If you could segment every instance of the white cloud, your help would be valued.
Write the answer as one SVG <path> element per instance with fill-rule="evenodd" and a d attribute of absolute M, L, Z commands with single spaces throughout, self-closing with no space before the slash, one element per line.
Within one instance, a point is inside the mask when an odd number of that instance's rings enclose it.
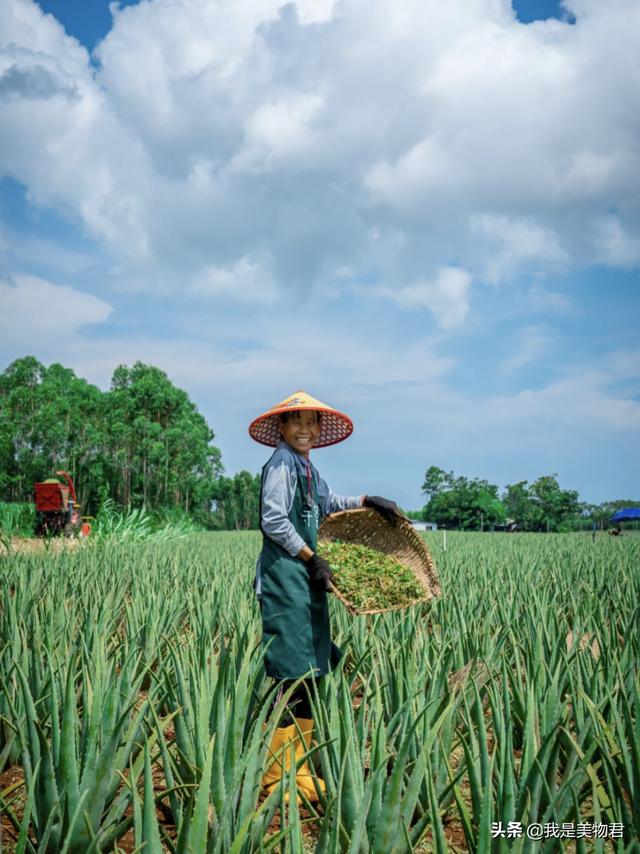
<path fill-rule="evenodd" d="M 221 298 L 243 303 L 271 304 L 278 300 L 279 294 L 278 289 L 270 275 L 261 265 L 249 258 L 245 257 L 226 267 L 208 267 L 198 273 L 186 293 L 193 298 L 216 299 Z"/>
<path fill-rule="evenodd" d="M 460 447 L 467 448 L 474 461 L 484 457 L 493 467 L 501 454 L 515 455 L 530 464 L 533 459 L 541 467 L 552 456 L 562 452 L 573 460 L 582 459 L 586 468 L 584 480 L 589 480 L 590 451 L 588 447 L 581 454 L 575 443 L 589 437 L 600 445 L 614 445 L 618 442 L 633 441 L 640 427 L 640 402 L 625 389 L 625 377 L 638 369 L 639 352 L 608 356 L 601 364 L 587 363 L 580 368 L 563 366 L 562 376 L 541 374 L 542 383 L 539 388 L 525 388 L 510 394 L 477 396 L 453 391 L 438 381 L 426 381 L 418 392 L 414 384 L 390 390 L 385 412 L 384 429 L 395 434 L 399 445 L 405 443 L 407 452 L 416 451 L 426 443 L 431 459 L 439 454 L 454 455 Z M 632 467 L 636 457 L 630 456 L 629 463 Z M 470 444 L 470 424 L 474 443 Z M 416 371 L 413 383 L 420 381 Z"/>
<path fill-rule="evenodd" d="M 568 311 L 570 307 L 570 301 L 565 295 L 556 291 L 552 291 L 544 287 L 540 282 L 533 282 L 529 290 L 529 294 L 533 307 L 537 310 L 541 310 L 547 313 L 550 312 L 563 314 Z"/>
<path fill-rule="evenodd" d="M 584 374 L 553 382 L 539 390 L 524 390 L 509 398 L 494 399 L 491 403 L 496 418 L 500 418 L 503 424 L 530 422 L 539 426 L 546 423 L 551 432 L 561 430 L 564 437 L 571 435 L 566 426 L 572 426 L 579 430 L 600 427 L 610 431 L 637 431 L 640 427 L 640 401 L 618 396 L 612 391 L 611 384 L 618 381 L 611 373 L 594 369 Z"/>
<path fill-rule="evenodd" d="M 452 267 L 441 267 L 431 281 L 421 281 L 393 289 L 386 286 L 369 289 L 372 296 L 381 296 L 391 299 L 403 308 L 411 309 L 416 308 L 427 309 L 434 315 L 440 328 L 446 330 L 454 328 L 463 323 L 469 311 L 469 293 L 472 279 L 467 271 Z"/>
<path fill-rule="evenodd" d="M 384 202 L 403 213 L 420 216 L 424 205 L 428 203 L 429 195 L 438 198 L 447 194 L 455 185 L 459 188 L 467 182 L 471 176 L 468 171 L 468 166 L 463 160 L 457 159 L 454 153 L 446 148 L 441 139 L 428 137 L 421 140 L 393 164 L 386 160 L 374 164 L 364 178 L 365 186 L 376 200 Z"/>
<path fill-rule="evenodd" d="M 112 307 L 105 301 L 93 295 L 81 292 L 69 286 L 56 284 L 34 276 L 14 274 L 10 280 L 0 281 L 0 337 L 5 347 L 12 347 L 20 350 L 33 345 L 43 346 L 58 345 L 86 325 L 100 323 L 106 320 L 112 312 Z"/>
<path fill-rule="evenodd" d="M 50 272 L 62 274 L 74 274 L 88 269 L 97 264 L 97 258 L 88 252 L 71 249 L 52 239 L 20 235 L 0 226 L 0 258 L 4 263 L 5 268 L 10 269 L 15 266 L 21 266 L 46 268 Z"/>
<path fill-rule="evenodd" d="M 616 383 L 626 380 L 631 380 L 635 382 L 636 387 L 640 386 L 640 351 L 616 351 L 608 355 L 604 361 L 604 366 L 609 374 Z"/>
<path fill-rule="evenodd" d="M 313 142 L 313 134 L 311 123 L 322 107 L 322 100 L 314 95 L 305 95 L 271 102 L 260 106 L 249 118 L 247 122 L 245 145 L 230 164 L 231 171 L 268 171 L 280 163 L 289 161 L 295 163 L 298 152 L 307 153 Z"/>
<path fill-rule="evenodd" d="M 546 355 L 553 344 L 553 340 L 548 330 L 537 326 L 528 326 L 518 332 L 513 353 L 502 361 L 499 366 L 501 370 L 510 373 L 536 362 Z"/>
<path fill-rule="evenodd" d="M 632 268 L 636 267 L 640 261 L 640 230 L 635 234 L 631 234 L 625 227 L 618 216 L 609 215 L 598 220 L 597 224 L 596 243 L 599 259 L 602 263 L 613 266 Z"/>
<path fill-rule="evenodd" d="M 554 20 L 520 25 L 508 0 L 400 0 L 391 8 L 358 0 L 307 0 L 283 6 L 280 0 L 158 0 L 114 10 L 114 26 L 97 50 L 98 71 L 90 65 L 86 51 L 31 0 L 6 0 L 1 11 L 0 64 L 1 172 L 27 185 L 30 200 L 79 216 L 87 233 L 103 242 L 123 283 L 140 282 L 153 291 L 181 293 L 206 270 L 226 270 L 231 259 L 269 257 L 271 277 L 283 291 L 324 286 L 347 266 L 360 281 L 371 273 L 397 291 L 407 282 L 435 282 L 443 265 L 468 270 L 475 280 L 505 281 L 519 273 L 573 268 L 596 262 L 625 267 L 639 264 L 640 105 L 634 60 L 640 26 L 640 5 L 629 0 L 573 4 L 576 26 Z M 438 317 L 443 329 L 461 322 L 463 297 Z M 398 240 L 376 240 L 375 234 L 398 235 Z"/>
<path fill-rule="evenodd" d="M 488 252 L 484 270 L 484 278 L 491 283 L 498 283 L 506 280 L 526 264 L 531 263 L 541 267 L 551 265 L 557 265 L 568 260 L 567 256 L 553 233 L 532 221 L 519 218 L 512 218 L 500 215 L 484 214 L 470 216 L 471 229 L 485 236 L 494 247 L 493 252 Z"/>

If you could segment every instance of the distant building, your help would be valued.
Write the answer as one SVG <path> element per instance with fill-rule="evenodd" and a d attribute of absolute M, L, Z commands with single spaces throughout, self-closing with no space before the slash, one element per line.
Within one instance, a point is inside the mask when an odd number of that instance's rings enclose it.
<path fill-rule="evenodd" d="M 422 521 L 412 520 L 412 524 L 415 529 L 421 531 L 429 530 L 430 531 L 437 531 L 438 529 L 437 524 L 433 522 L 426 522 Z"/>

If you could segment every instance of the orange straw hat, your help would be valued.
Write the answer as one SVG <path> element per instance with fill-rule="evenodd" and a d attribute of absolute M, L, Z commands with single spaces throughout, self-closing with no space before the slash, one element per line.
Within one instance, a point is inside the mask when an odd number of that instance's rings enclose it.
<path fill-rule="evenodd" d="M 327 446 L 340 442 L 347 438 L 353 432 L 353 423 L 348 416 L 317 400 L 303 391 L 297 391 L 252 421 L 249 427 L 249 434 L 256 441 L 274 448 L 281 437 L 278 427 L 278 416 L 285 412 L 309 410 L 322 412 L 320 437 L 314 445 L 315 448 Z"/>

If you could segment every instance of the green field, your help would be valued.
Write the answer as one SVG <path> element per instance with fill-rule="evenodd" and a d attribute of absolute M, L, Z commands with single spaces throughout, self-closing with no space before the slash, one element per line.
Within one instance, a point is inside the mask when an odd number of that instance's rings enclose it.
<path fill-rule="evenodd" d="M 353 618 L 333 602 L 334 636 L 346 652 L 344 667 L 323 682 L 314 702 L 318 745 L 311 760 L 327 784 L 327 797 L 316 806 L 283 801 L 294 774 L 266 800 L 259 790 L 269 742 L 283 704 L 268 715 L 273 691 L 261 668 L 259 613 L 250 587 L 260 535 L 242 532 L 202 534 L 155 544 L 85 545 L 72 549 L 0 554 L 0 803 L 3 850 L 86 852 L 122 850 L 239 853 L 266 851 L 370 852 L 448 851 L 640 851 L 640 537 L 565 535 L 449 534 L 446 554 L 440 533 L 426 535 L 441 578 L 443 596 L 431 605 L 380 616 Z M 492 821 L 583 826 L 579 839 L 491 838 Z M 624 824 L 623 838 L 590 838 L 590 833 L 616 823 Z"/>

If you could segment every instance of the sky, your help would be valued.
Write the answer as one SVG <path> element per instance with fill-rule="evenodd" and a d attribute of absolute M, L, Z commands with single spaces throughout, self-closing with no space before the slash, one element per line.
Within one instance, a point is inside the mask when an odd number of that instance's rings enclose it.
<path fill-rule="evenodd" d="M 590 502 L 640 497 L 640 74 L 637 61 L 640 15 L 638 0 L 447 0 L 397 0 L 392 4 L 336 0 L 144 0 L 139 3 L 5 0 L 0 7 L 0 371 L 25 354 L 73 368 L 78 375 L 106 389 L 115 366 L 140 361 L 158 366 L 193 399 L 212 427 L 227 472 L 258 471 L 270 454 L 246 433 L 250 420 L 299 388 L 353 417 L 355 433 L 340 445 L 312 452 L 313 461 L 338 494 L 381 494 L 409 509 L 422 506 L 421 485 L 428 465 L 504 485 L 556 472 L 560 485 Z"/>

